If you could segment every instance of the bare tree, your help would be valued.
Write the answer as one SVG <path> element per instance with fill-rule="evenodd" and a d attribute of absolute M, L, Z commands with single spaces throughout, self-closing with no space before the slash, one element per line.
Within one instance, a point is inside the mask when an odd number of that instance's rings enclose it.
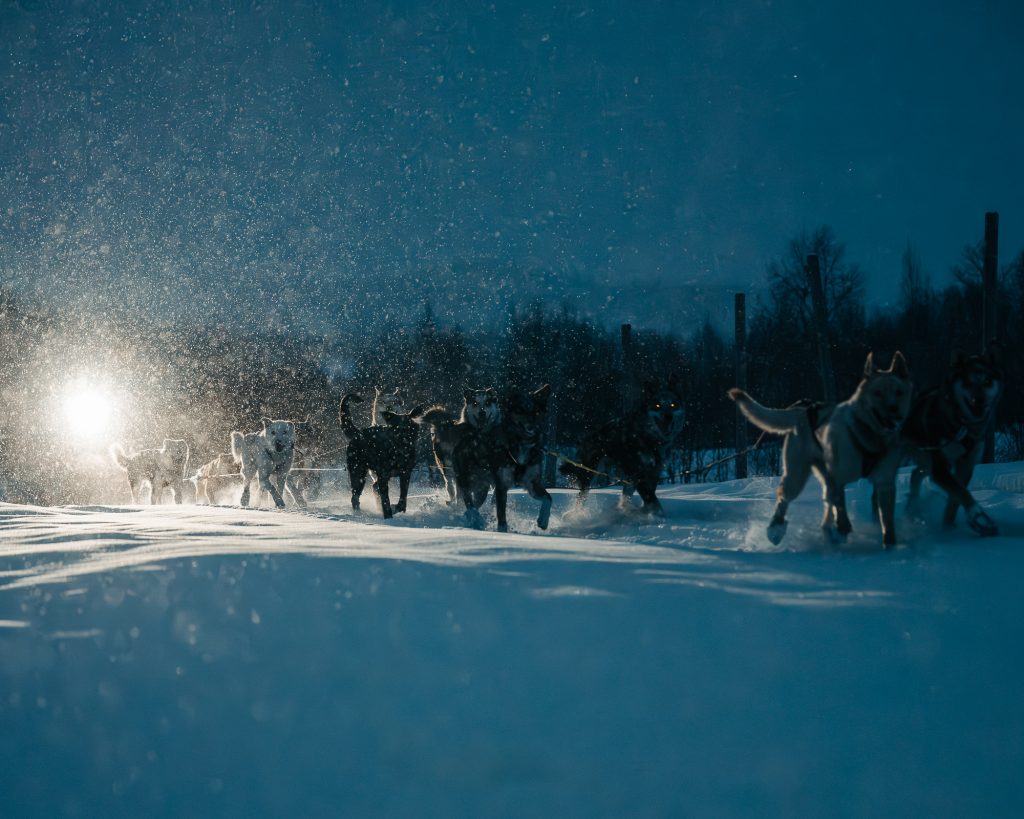
<path fill-rule="evenodd" d="M 797 322 L 801 332 L 808 331 L 812 317 L 811 297 L 805 269 L 806 256 L 814 254 L 818 256 L 826 302 L 826 314 L 829 325 L 836 328 L 845 326 L 853 319 L 862 318 L 864 289 L 863 274 L 857 265 L 847 261 L 845 244 L 838 241 L 831 227 L 823 225 L 811 232 L 803 231 L 790 240 L 783 256 L 769 264 L 768 273 L 771 284 L 771 296 L 776 315 L 785 316 Z"/>
<path fill-rule="evenodd" d="M 927 306 L 934 300 L 934 291 L 932 287 L 930 276 L 923 266 L 922 259 L 908 239 L 901 261 L 900 288 L 900 297 L 901 305 L 905 312 L 910 312 Z"/>

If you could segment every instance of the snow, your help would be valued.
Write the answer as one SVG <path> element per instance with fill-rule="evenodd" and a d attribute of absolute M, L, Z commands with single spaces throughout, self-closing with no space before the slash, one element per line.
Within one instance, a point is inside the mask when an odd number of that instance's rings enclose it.
<path fill-rule="evenodd" d="M 370 512 L 353 517 L 344 497 L 326 498 L 308 512 L 197 506 L 0 507 L 0 773 L 5 817 L 66 816 L 1010 816 L 1024 810 L 1024 697 L 1024 594 L 1020 593 L 1024 529 L 1024 463 L 980 468 L 973 487 L 1004 533 L 989 540 L 936 527 L 942 498 L 931 493 L 926 523 L 899 518 L 901 548 L 882 553 L 878 528 L 867 519 L 867 486 L 850 487 L 855 533 L 843 550 L 821 546 L 817 492 L 810 487 L 792 509 L 790 530 L 781 547 L 771 547 L 763 535 L 775 484 L 770 478 L 662 488 L 666 518 L 652 521 L 618 508 L 614 491 L 595 491 L 583 513 L 572 510 L 572 495 L 558 490 L 550 531 L 534 530 L 535 503 L 519 493 L 510 498 L 512 534 L 470 530 L 433 495 L 420 491 L 407 514 L 387 523 Z"/>

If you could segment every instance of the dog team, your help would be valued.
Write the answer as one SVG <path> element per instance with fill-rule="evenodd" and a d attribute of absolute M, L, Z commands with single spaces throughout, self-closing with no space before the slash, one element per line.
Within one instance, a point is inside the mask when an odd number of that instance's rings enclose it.
<path fill-rule="evenodd" d="M 493 487 L 498 531 L 507 531 L 507 493 L 518 485 L 541 504 L 535 521 L 540 529 L 548 528 L 552 499 L 542 479 L 544 457 L 553 454 L 563 461 L 560 470 L 578 486 L 577 504 L 582 506 L 595 475 L 614 475 L 622 485 L 622 503 L 628 506 L 634 493 L 639 494 L 644 513 L 663 514 L 656 492 L 666 456 L 682 430 L 685 416 L 681 383 L 674 376 L 663 383 L 647 382 L 635 408 L 586 435 L 573 458 L 548 451 L 545 439 L 550 385 L 531 391 L 511 390 L 501 395 L 494 389 L 465 389 L 463 406 L 457 415 L 440 406 L 405 408 L 397 390 L 388 394 L 376 388 L 370 427 L 359 428 L 352 416 L 352 405 L 364 399 L 349 392 L 340 401 L 339 420 L 348 443 L 347 462 L 353 510 L 357 511 L 368 476 L 385 519 L 405 511 L 420 427 L 429 428 L 433 454 L 449 504 L 462 503 L 468 525 L 483 528 L 480 510 Z M 896 473 L 905 459 L 913 462 L 907 510 L 917 512 L 921 484 L 926 475 L 947 494 L 943 523 L 951 527 L 961 506 L 969 527 L 983 537 L 999 534 L 996 525 L 967 489 L 1004 388 L 998 345 L 992 343 L 983 355 L 953 354 L 944 383 L 915 394 L 906 359 L 897 351 L 886 369 L 879 369 L 869 353 L 860 382 L 849 399 L 832 405 L 804 400 L 785 408 L 767 408 L 739 388 L 728 392 L 744 416 L 762 430 L 783 435 L 783 472 L 766 534 L 777 545 L 786 533 L 788 508 L 814 473 L 822 487 L 824 507 L 822 529 L 829 543 L 842 543 L 852 528 L 845 501 L 845 486 L 863 477 L 873 483 L 872 505 L 880 523 L 884 547 L 896 545 L 895 519 Z M 210 484 L 219 477 L 242 475 L 241 506 L 249 505 L 254 480 L 257 506 L 264 490 L 281 509 L 287 493 L 299 507 L 307 504 L 292 474 L 296 429 L 294 421 L 265 419 L 262 430 L 250 433 L 231 432 L 231 449 L 188 475 L 189 446 L 184 440 L 165 439 L 162 447 L 127 455 L 118 444 L 111 449 L 114 460 L 126 473 L 133 502 L 137 501 L 143 483 L 150 483 L 152 503 L 158 503 L 169 488 L 179 503 L 194 491 L 197 498 L 211 503 Z M 392 506 L 388 482 L 399 479 L 399 500 Z"/>

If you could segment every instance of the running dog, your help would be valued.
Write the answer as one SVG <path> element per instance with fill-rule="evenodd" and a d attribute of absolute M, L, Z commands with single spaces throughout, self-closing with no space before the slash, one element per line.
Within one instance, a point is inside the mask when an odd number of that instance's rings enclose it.
<path fill-rule="evenodd" d="M 275 420 L 264 418 L 261 432 L 244 434 L 237 431 L 231 432 L 231 450 L 235 463 L 240 465 L 243 487 L 240 503 L 243 507 L 249 505 L 251 484 L 253 480 L 258 480 L 257 507 L 261 499 L 260 490 L 269 492 L 277 508 L 285 508 L 283 494 L 287 490 L 296 504 L 304 507 L 306 504 L 301 492 L 292 485 L 289 476 L 294 458 L 295 422 L 284 420 Z M 277 485 L 271 481 L 272 476 Z"/>
<path fill-rule="evenodd" d="M 203 499 L 209 505 L 213 504 L 210 493 L 211 483 L 216 484 L 215 478 L 225 476 L 238 475 L 238 469 L 231 452 L 219 454 L 216 458 L 202 465 L 192 479 L 196 488 L 197 499 Z"/>
<path fill-rule="evenodd" d="M 375 387 L 375 394 L 372 406 L 372 426 L 385 426 L 386 424 L 383 413 L 390 412 L 396 415 L 401 414 L 405 412 L 405 405 L 399 394 L 399 389 L 396 388 L 393 392 L 389 393 L 385 392 L 379 387 Z"/>
<path fill-rule="evenodd" d="M 494 485 L 498 531 L 507 531 L 507 492 L 516 485 L 523 486 L 533 498 L 542 501 L 537 521 L 538 527 L 545 530 L 548 526 L 552 499 L 542 482 L 542 467 L 545 450 L 543 434 L 551 388 L 546 385 L 531 393 L 520 391 L 514 392 L 500 403 L 500 420 L 495 424 L 467 431 L 453 451 L 453 464 L 458 493 L 466 507 L 466 519 L 474 528 L 482 528 L 483 522 L 479 510 Z"/>
<path fill-rule="evenodd" d="M 866 358 L 863 377 L 850 399 L 834 405 L 800 403 L 784 409 L 765 408 L 739 388 L 730 390 L 729 395 L 750 422 L 764 430 L 785 435 L 783 450 L 783 472 L 777 492 L 777 503 L 768 527 L 768 538 L 774 544 L 781 542 L 787 527 L 785 516 L 789 505 L 801 492 L 813 470 L 823 488 L 824 502 L 823 530 L 830 543 L 841 543 L 852 530 L 845 503 L 845 485 L 863 477 L 873 482 L 885 548 L 896 544 L 894 523 L 895 479 L 901 458 L 900 431 L 911 410 L 912 388 L 908 367 L 902 353 L 896 352 L 888 369 L 876 369 L 871 353 Z"/>
<path fill-rule="evenodd" d="M 458 419 L 453 418 L 451 414 L 440 406 L 429 407 L 422 417 L 422 422 L 430 428 L 432 449 L 437 466 L 444 479 L 448 503 L 453 504 L 458 498 L 453 459 L 454 450 L 465 435 L 471 431 L 492 429 L 500 419 L 500 408 L 495 388 L 480 390 L 466 388 L 464 392 L 464 404 Z"/>
<path fill-rule="evenodd" d="M 908 509 L 916 510 L 921 485 L 926 473 L 947 494 L 947 501 L 943 517 L 944 526 L 952 527 L 960 506 L 964 506 L 967 525 L 980 536 L 998 535 L 998 527 L 979 505 L 968 489 L 974 470 L 982 455 L 986 433 L 994 421 L 997 406 L 1004 389 L 999 346 L 993 344 L 981 355 L 968 356 L 961 352 L 954 352 L 945 382 L 920 394 L 914 402 L 902 433 L 903 440 L 917 465 L 911 476 Z"/>
<path fill-rule="evenodd" d="M 183 483 L 185 480 L 190 451 L 186 441 L 178 439 L 164 439 L 160 449 L 149 449 L 126 455 L 120 444 L 114 444 L 110 451 L 115 463 L 126 472 L 132 503 L 140 502 L 140 490 L 143 483 L 149 483 L 151 490 L 150 503 L 159 505 L 164 489 L 169 488 L 174 492 L 175 503 L 182 503 L 184 491 Z"/>
<path fill-rule="evenodd" d="M 377 494 L 384 519 L 393 518 L 393 513 L 406 511 L 409 484 L 416 458 L 416 445 L 423 409 L 419 405 L 407 414 L 396 414 L 384 409 L 382 416 L 385 425 L 359 430 L 352 420 L 349 406 L 351 402 L 362 402 L 362 398 L 355 394 L 346 394 L 340 402 L 339 418 L 344 433 L 349 440 L 346 457 L 351 486 L 351 501 L 354 512 L 360 511 L 360 499 L 368 473 L 372 473 L 374 491 Z M 400 484 L 400 498 L 393 512 L 390 500 L 388 483 L 391 477 L 398 477 Z"/>
<path fill-rule="evenodd" d="M 663 509 L 655 494 L 665 457 L 681 431 L 685 420 L 682 387 L 674 376 L 664 386 L 650 381 L 643 389 L 639 406 L 630 413 L 607 423 L 586 437 L 580 445 L 575 463 L 566 462 L 559 468 L 562 473 L 573 478 L 580 491 L 577 501 L 578 508 L 584 503 L 597 469 L 603 464 L 613 467 L 623 476 L 622 504 L 626 505 L 636 491 L 643 501 L 642 512 L 663 516 Z"/>

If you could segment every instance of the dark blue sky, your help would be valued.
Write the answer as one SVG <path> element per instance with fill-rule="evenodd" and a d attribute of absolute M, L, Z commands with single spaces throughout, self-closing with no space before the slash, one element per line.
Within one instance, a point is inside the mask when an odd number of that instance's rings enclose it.
<path fill-rule="evenodd" d="M 1019 2 L 856 2 L 481 2 L 223 3 L 25 2 L 0 4 L 0 259 L 6 279 L 66 301 L 150 310 L 179 320 L 313 328 L 419 315 L 426 298 L 444 315 L 472 327 L 538 295 L 577 305 L 607 321 L 682 329 L 708 311 L 720 318 L 732 290 L 763 286 L 765 265 L 798 230 L 829 223 L 867 274 L 871 301 L 892 298 L 904 244 L 911 239 L 939 285 L 964 244 L 980 238 L 985 210 L 1001 211 L 1003 262 L 1024 248 L 1024 162 L 1020 148 L 1024 122 L 1024 10 Z"/>

